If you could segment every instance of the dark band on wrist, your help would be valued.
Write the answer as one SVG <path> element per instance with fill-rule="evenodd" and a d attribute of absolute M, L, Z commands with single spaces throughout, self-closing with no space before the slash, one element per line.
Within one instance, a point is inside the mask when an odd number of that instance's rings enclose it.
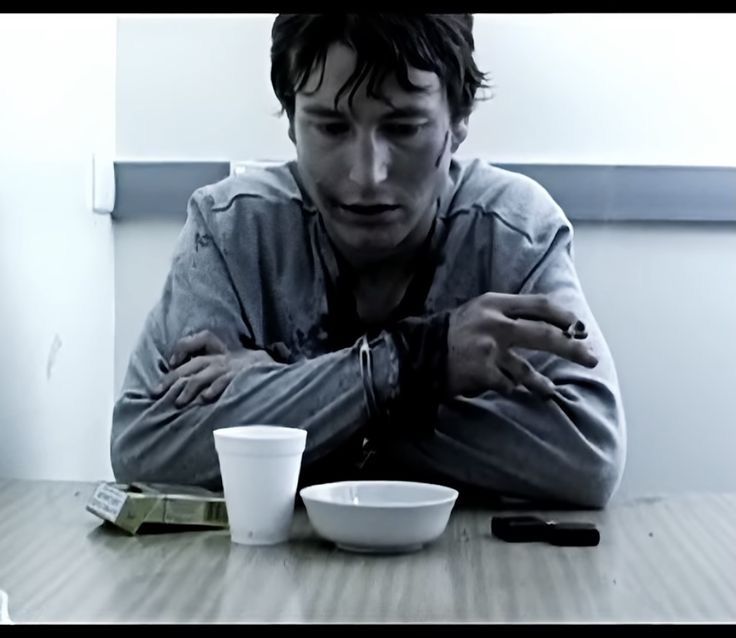
<path fill-rule="evenodd" d="M 425 432 L 434 431 L 437 410 L 440 402 L 447 394 L 447 337 L 449 325 L 449 310 L 422 318 L 408 318 L 401 321 L 390 331 L 397 349 L 399 360 L 399 381 L 400 389 L 396 403 L 392 410 L 393 415 L 399 417 L 412 430 Z"/>

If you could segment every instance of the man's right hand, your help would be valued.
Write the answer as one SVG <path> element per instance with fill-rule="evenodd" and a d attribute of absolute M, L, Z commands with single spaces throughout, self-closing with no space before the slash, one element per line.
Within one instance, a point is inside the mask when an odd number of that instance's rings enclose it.
<path fill-rule="evenodd" d="M 521 385 L 542 396 L 549 396 L 555 393 L 555 386 L 550 379 L 539 373 L 524 359 L 512 351 L 514 347 L 550 352 L 586 367 L 595 367 L 598 361 L 583 339 L 586 335 L 584 324 L 577 323 L 578 331 L 573 339 L 564 332 L 579 320 L 575 314 L 554 304 L 544 295 L 523 295 L 486 293 L 465 303 L 450 314 L 448 334 L 448 355 L 447 374 L 448 394 L 471 396 L 490 390 L 506 393 Z"/>

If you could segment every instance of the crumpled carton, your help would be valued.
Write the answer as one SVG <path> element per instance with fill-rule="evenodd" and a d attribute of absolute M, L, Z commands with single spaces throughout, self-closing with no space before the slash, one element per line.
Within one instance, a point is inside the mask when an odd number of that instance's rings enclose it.
<path fill-rule="evenodd" d="M 89 512 L 114 525 L 132 535 L 154 530 L 161 531 L 162 527 L 169 531 L 180 529 L 215 528 L 228 528 L 228 518 L 223 492 L 214 492 L 200 487 L 136 482 L 128 484 L 101 482 L 97 486 L 86 508 Z"/>

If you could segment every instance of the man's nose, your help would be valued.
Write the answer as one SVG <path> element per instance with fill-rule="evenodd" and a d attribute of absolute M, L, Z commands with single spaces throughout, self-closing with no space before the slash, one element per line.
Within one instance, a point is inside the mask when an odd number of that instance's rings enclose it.
<path fill-rule="evenodd" d="M 352 182 L 362 188 L 372 188 L 386 180 L 388 174 L 389 150 L 383 142 L 374 135 L 364 135 L 355 140 L 353 151 L 349 156 L 350 168 L 349 177 Z"/>

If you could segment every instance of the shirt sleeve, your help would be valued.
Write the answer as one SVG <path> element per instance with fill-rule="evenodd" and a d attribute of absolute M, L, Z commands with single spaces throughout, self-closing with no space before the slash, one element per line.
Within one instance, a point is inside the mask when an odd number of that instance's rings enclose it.
<path fill-rule="evenodd" d="M 157 399 L 152 391 L 169 371 L 167 360 L 175 343 L 181 338 L 208 328 L 232 350 L 254 342 L 247 311 L 248 300 L 240 299 L 205 214 L 206 197 L 198 190 L 189 201 L 187 219 L 179 237 L 160 301 L 150 312 L 130 359 L 122 390 L 114 406 L 111 442 L 112 467 L 118 481 L 144 481 L 219 486 L 220 475 L 212 431 L 218 428 L 257 423 L 269 423 L 305 429 L 308 434 L 303 460 L 308 467 L 356 434 L 369 421 L 357 345 L 291 364 L 275 363 L 255 364 L 240 371 L 217 401 L 209 404 L 195 402 L 178 409 L 172 391 Z M 378 381 L 384 388 L 397 384 L 398 368 L 392 344 L 384 337 L 375 341 L 373 352 Z"/>
<path fill-rule="evenodd" d="M 547 227 L 517 259 L 525 261 L 524 273 L 515 292 L 521 294 L 546 294 L 554 302 L 574 312 L 585 324 L 589 335 L 587 340 L 600 363 L 591 370 L 551 353 L 516 349 L 536 370 L 550 378 L 558 388 L 556 398 L 546 400 L 520 387 L 507 395 L 490 391 L 473 398 L 459 396 L 439 403 L 434 431 L 406 442 L 397 452 L 406 464 L 435 471 L 462 484 L 516 497 L 549 500 L 580 506 L 603 507 L 619 485 L 626 454 L 626 425 L 618 379 L 611 351 L 586 300 L 573 260 L 573 229 L 562 212 L 545 191 L 538 187 L 527 214 L 538 215 Z"/>

